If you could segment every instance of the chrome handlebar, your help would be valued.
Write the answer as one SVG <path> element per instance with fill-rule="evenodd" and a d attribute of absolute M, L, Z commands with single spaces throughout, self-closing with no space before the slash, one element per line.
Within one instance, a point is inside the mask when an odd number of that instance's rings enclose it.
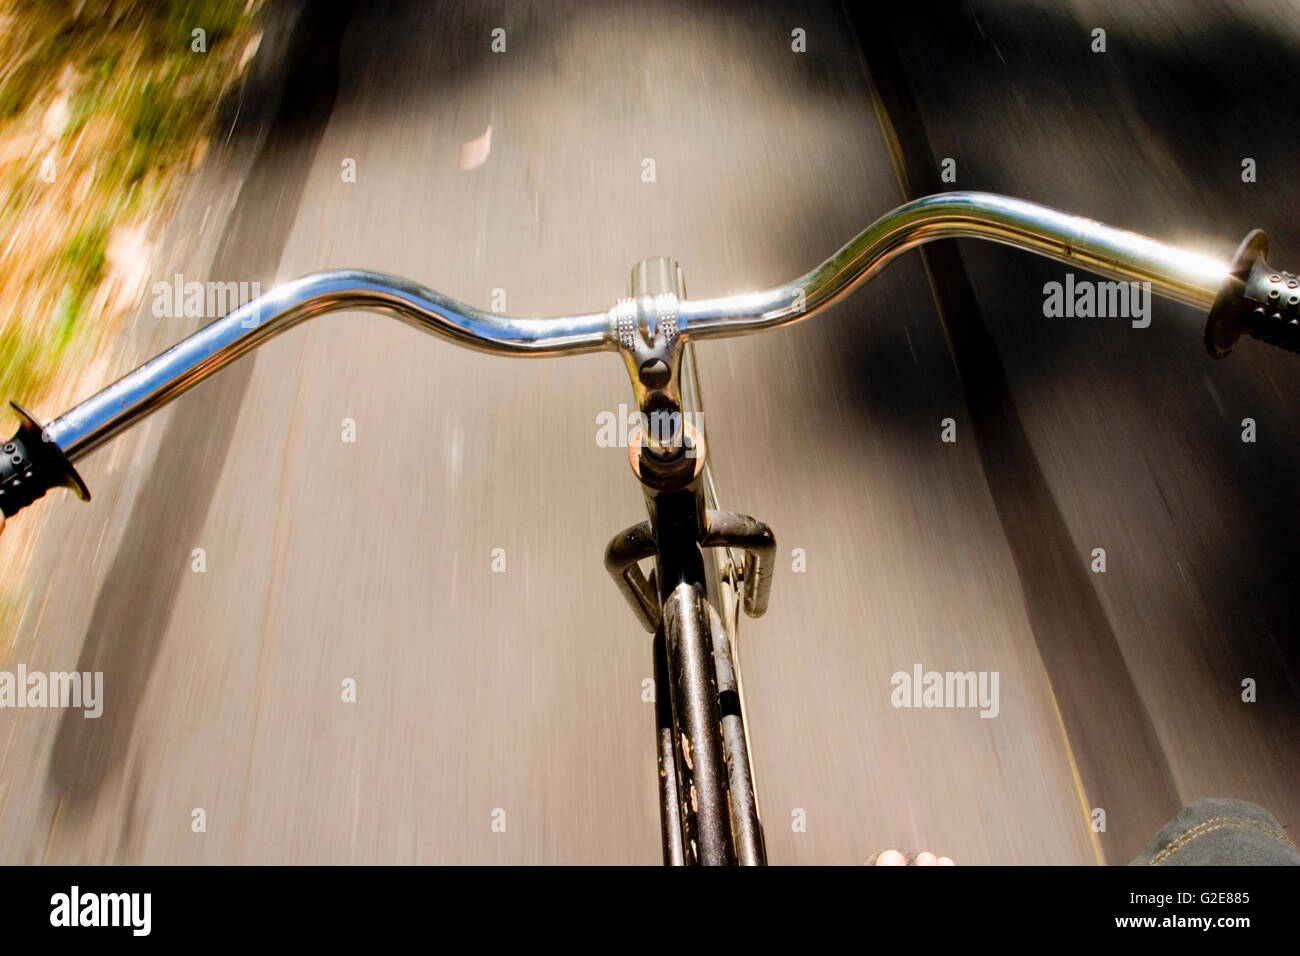
<path fill-rule="evenodd" d="M 415 328 L 444 336 L 464 346 L 501 354 L 543 356 L 589 352 L 613 347 L 609 315 L 601 313 L 546 319 L 514 317 L 482 311 L 400 277 L 360 270 L 340 270 L 312 274 L 279 286 L 204 327 L 49 423 L 44 433 L 61 448 L 70 461 L 76 461 L 140 419 L 272 337 L 318 315 L 342 310 L 363 309 L 391 314 Z"/>
<path fill-rule="evenodd" d="M 761 292 L 677 303 L 677 323 L 682 341 L 733 336 L 790 324 L 836 302 L 910 248 L 940 238 L 983 238 L 1024 249 L 1119 280 L 1148 281 L 1155 292 L 1184 303 L 1209 308 L 1230 272 L 1228 263 L 1026 201 L 988 193 L 956 192 L 933 195 L 905 204 L 874 222 L 825 262 L 793 282 Z M 284 284 L 207 326 L 52 421 L 43 433 L 73 462 L 274 335 L 315 316 L 339 310 L 366 309 L 388 313 L 417 328 L 443 336 L 463 346 L 511 356 L 554 356 L 617 349 L 617 310 L 541 319 L 513 317 L 479 310 L 404 279 L 374 272 L 347 270 L 318 273 Z"/>
<path fill-rule="evenodd" d="M 789 324 L 838 301 L 902 253 L 930 241 L 947 238 L 979 238 L 1017 247 L 1118 280 L 1149 281 L 1154 292 L 1184 303 L 1209 309 L 1228 274 L 1228 263 L 1161 243 L 1146 237 L 1030 202 L 995 194 L 975 192 L 954 192 L 931 195 L 903 205 L 875 221 L 826 261 L 795 281 L 763 292 L 679 303 L 678 316 L 683 332 L 696 339 L 730 336 Z"/>

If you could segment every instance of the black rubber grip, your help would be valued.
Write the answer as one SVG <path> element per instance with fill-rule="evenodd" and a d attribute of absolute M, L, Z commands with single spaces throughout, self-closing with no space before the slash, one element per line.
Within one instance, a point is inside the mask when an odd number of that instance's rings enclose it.
<path fill-rule="evenodd" d="M 1300 354 L 1300 275 L 1271 267 L 1265 259 L 1268 249 L 1268 237 L 1260 230 L 1253 230 L 1236 251 L 1227 277 L 1210 312 L 1205 331 L 1205 346 L 1216 359 L 1226 357 L 1243 334 Z"/>
<path fill-rule="evenodd" d="M 7 518 L 39 498 L 50 488 L 61 486 L 71 488 L 83 501 L 91 498 L 84 483 L 58 445 L 47 439 L 41 426 L 26 410 L 10 402 L 21 421 L 16 434 L 0 447 L 0 509 Z"/>

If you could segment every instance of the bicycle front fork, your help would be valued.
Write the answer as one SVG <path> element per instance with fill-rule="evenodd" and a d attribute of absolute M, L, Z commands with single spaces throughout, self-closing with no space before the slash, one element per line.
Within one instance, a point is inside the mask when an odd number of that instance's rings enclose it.
<path fill-rule="evenodd" d="M 682 561 L 683 553 L 699 557 L 699 547 L 732 547 L 745 550 L 744 603 L 747 613 L 757 617 L 766 607 L 775 539 L 767 526 L 749 517 L 706 509 L 703 530 L 690 542 L 674 541 L 683 523 L 670 516 L 674 508 L 661 499 L 654 513 L 656 522 L 644 521 L 615 537 L 606 551 L 606 566 L 640 620 L 653 635 L 657 752 L 664 862 L 668 865 L 765 865 L 766 858 L 729 631 L 707 598 L 700 561 Z M 648 580 L 641 572 L 638 561 L 653 557 L 657 563 Z M 678 581 L 664 594 L 658 581 Z"/>

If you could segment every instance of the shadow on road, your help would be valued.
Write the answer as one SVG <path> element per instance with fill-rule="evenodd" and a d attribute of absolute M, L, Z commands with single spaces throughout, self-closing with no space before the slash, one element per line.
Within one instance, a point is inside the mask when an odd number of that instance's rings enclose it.
<path fill-rule="evenodd" d="M 158 456 L 138 496 L 85 635 L 78 670 L 102 672 L 115 702 L 99 720 L 87 721 L 70 711 L 61 720 L 48 775 L 48 787 L 72 811 L 89 806 L 111 770 L 122 762 L 190 552 L 207 514 L 255 363 L 247 357 L 191 393 L 173 412 L 163 435 Z M 336 90 L 341 39 L 351 14 L 350 2 L 312 5 L 295 22 L 283 66 L 287 77 L 279 102 L 253 104 L 249 120 L 232 146 L 256 140 L 258 118 L 268 122 L 267 136 L 240 193 L 220 243 L 210 274 L 213 280 L 269 281 L 273 278 L 320 138 L 332 112 Z M 271 95 L 265 87 L 257 95 Z"/>

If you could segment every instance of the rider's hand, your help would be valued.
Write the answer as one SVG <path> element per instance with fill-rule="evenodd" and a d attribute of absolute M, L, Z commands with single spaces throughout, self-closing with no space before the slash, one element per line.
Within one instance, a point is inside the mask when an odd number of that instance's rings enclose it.
<path fill-rule="evenodd" d="M 935 866 L 951 866 L 955 865 L 951 859 L 945 856 L 936 858 L 934 854 L 926 851 L 916 854 L 913 860 L 909 861 L 900 851 L 889 849 L 878 854 L 868 865 L 879 866 Z"/>

